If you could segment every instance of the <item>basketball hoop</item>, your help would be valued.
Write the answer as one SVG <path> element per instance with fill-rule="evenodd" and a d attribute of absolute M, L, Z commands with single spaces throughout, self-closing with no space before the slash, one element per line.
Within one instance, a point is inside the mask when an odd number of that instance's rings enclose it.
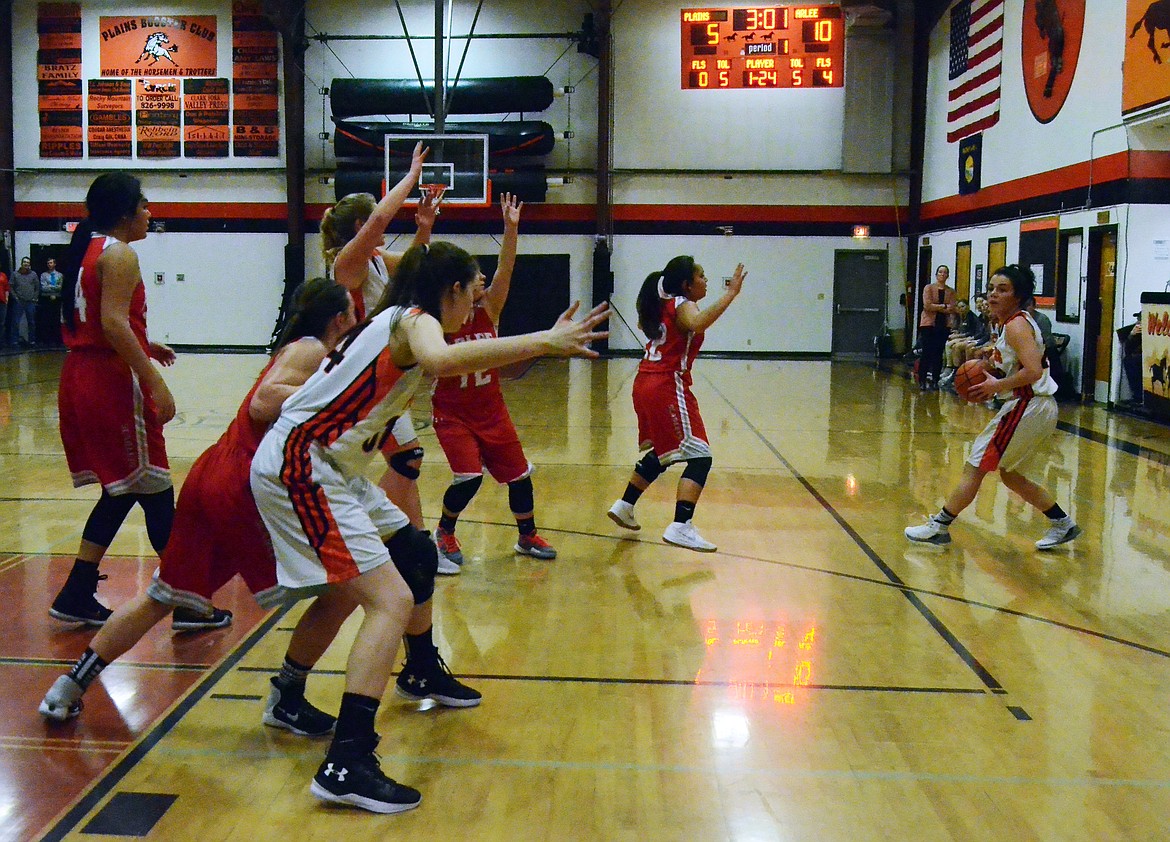
<path fill-rule="evenodd" d="M 448 188 L 448 184 L 438 183 L 418 183 L 421 198 L 425 200 L 428 196 L 435 200 L 440 200 L 445 192 Z"/>

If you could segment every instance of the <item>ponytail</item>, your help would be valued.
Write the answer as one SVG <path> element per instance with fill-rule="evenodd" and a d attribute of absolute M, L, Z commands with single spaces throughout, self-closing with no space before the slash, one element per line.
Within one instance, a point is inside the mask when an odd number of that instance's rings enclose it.
<path fill-rule="evenodd" d="M 638 295 L 636 306 L 639 326 L 651 341 L 658 339 L 662 336 L 662 300 L 684 294 L 694 278 L 695 262 L 692 256 L 677 256 L 669 261 L 663 270 L 651 273 L 644 281 Z"/>
<path fill-rule="evenodd" d="M 79 223 L 73 234 L 62 262 L 61 318 L 69 331 L 75 330 L 75 303 L 81 266 L 95 230 L 92 219 L 88 218 Z"/>
<path fill-rule="evenodd" d="M 331 279 L 318 277 L 303 282 L 294 294 L 293 310 L 273 347 L 273 353 L 296 340 L 306 337 L 322 338 L 333 318 L 348 311 L 350 299 L 348 291 Z"/>

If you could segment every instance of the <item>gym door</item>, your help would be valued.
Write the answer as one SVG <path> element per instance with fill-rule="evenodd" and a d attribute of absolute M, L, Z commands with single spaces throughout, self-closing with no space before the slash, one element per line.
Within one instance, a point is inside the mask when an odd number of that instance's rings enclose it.
<path fill-rule="evenodd" d="M 832 348 L 833 354 L 874 354 L 875 338 L 884 332 L 888 278 L 888 256 L 885 250 L 837 250 L 835 254 L 834 277 L 834 306 Z"/>

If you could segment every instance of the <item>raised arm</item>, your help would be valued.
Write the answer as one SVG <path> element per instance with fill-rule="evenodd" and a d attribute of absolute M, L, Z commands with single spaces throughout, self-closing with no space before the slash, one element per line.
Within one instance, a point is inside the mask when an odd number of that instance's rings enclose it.
<path fill-rule="evenodd" d="M 160 421 L 164 424 L 173 419 L 176 411 L 175 402 L 161 374 L 153 364 L 132 330 L 129 319 L 132 296 L 141 280 L 140 268 L 136 252 L 126 244 L 116 243 L 108 248 L 97 261 L 101 280 L 101 325 L 105 338 L 136 375 L 140 383 L 152 396 L 158 411 Z"/>
<path fill-rule="evenodd" d="M 692 333 L 696 333 L 704 331 L 722 315 L 739 294 L 742 288 L 742 284 L 747 275 L 742 263 L 737 265 L 729 286 L 720 297 L 705 309 L 700 309 L 695 302 L 688 301 L 678 308 L 677 315 L 677 321 L 680 327 Z"/>
<path fill-rule="evenodd" d="M 418 182 L 423 161 L 428 151 L 418 142 L 413 152 L 410 170 L 377 204 L 370 216 L 352 239 L 343 246 L 334 261 L 334 279 L 348 290 L 360 289 L 368 276 L 367 264 L 374 251 L 382 242 L 386 230 Z"/>
<path fill-rule="evenodd" d="M 399 330 L 404 332 L 407 343 L 400 360 L 396 354 L 396 363 L 405 364 L 418 363 L 427 374 L 433 377 L 455 376 L 484 370 L 542 356 L 579 357 L 597 358 L 598 353 L 589 347 L 590 343 L 608 336 L 608 331 L 594 330 L 610 316 L 608 303 L 601 303 L 579 321 L 572 320 L 579 307 L 579 301 L 561 315 L 553 327 L 548 330 L 508 337 L 447 344 L 438 321 L 426 314 L 405 317 Z"/>
<path fill-rule="evenodd" d="M 440 212 L 439 208 L 445 191 L 436 193 L 427 192 L 421 199 L 415 213 L 416 231 L 411 246 L 429 245 L 436 219 Z M 393 278 L 403 255 L 403 252 L 383 252 L 382 256 L 383 262 L 387 269 L 388 277 Z"/>
<path fill-rule="evenodd" d="M 504 225 L 504 233 L 495 274 L 484 295 L 483 306 L 493 323 L 497 324 L 508 297 L 517 251 L 518 227 L 523 203 L 509 193 L 503 193 L 500 198 L 500 204 Z"/>
<path fill-rule="evenodd" d="M 314 338 L 304 338 L 281 349 L 275 361 L 254 393 L 249 406 L 249 415 L 252 420 L 266 424 L 272 424 L 278 418 L 284 402 L 316 371 L 326 354 L 326 347 L 321 341 Z"/>

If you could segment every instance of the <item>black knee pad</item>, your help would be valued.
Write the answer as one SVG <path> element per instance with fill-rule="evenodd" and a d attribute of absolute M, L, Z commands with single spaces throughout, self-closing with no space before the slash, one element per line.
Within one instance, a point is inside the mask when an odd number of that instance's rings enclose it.
<path fill-rule="evenodd" d="M 688 459 L 682 477 L 692 481 L 700 486 L 704 486 L 709 472 L 712 466 L 712 457 L 700 457 L 696 458 Z"/>
<path fill-rule="evenodd" d="M 156 553 L 161 554 L 169 540 L 175 513 L 175 501 L 174 488 L 170 487 L 160 492 L 149 494 L 135 494 L 137 501 L 143 510 L 148 534 L 148 539 Z"/>
<path fill-rule="evenodd" d="M 388 463 L 391 468 L 401 475 L 410 480 L 417 480 L 421 472 L 421 463 L 425 453 L 421 446 L 397 452 L 389 456 Z"/>
<path fill-rule="evenodd" d="M 527 514 L 534 511 L 534 494 L 532 481 L 530 476 L 508 483 L 510 510 L 515 514 Z"/>
<path fill-rule="evenodd" d="M 411 525 L 407 525 L 384 541 L 393 562 L 410 589 L 416 605 L 421 605 L 431 599 L 434 591 L 434 583 L 437 572 L 438 562 L 437 548 L 427 534 Z"/>
<path fill-rule="evenodd" d="M 83 529 L 82 538 L 86 541 L 102 547 L 109 547 L 137 498 L 134 494 L 111 495 L 103 488 L 101 496 L 92 510 Z"/>
<path fill-rule="evenodd" d="M 453 514 L 457 515 L 465 509 L 480 488 L 484 477 L 480 475 L 470 479 L 453 483 L 445 492 L 442 504 L 445 509 Z"/>
<path fill-rule="evenodd" d="M 665 470 L 659 461 L 653 450 L 649 450 L 634 467 L 634 472 L 648 483 L 653 483 Z"/>

